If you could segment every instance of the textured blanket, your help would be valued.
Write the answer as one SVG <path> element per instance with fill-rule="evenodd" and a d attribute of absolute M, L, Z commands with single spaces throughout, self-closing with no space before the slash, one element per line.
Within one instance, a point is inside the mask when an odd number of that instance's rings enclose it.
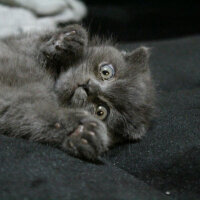
<path fill-rule="evenodd" d="M 152 48 L 151 65 L 152 72 L 158 91 L 158 102 L 159 114 L 145 138 L 140 142 L 121 145 L 110 150 L 102 159 L 103 164 L 93 164 L 69 156 L 63 152 L 52 147 L 34 143 L 21 139 L 15 139 L 0 135 L 0 199 L 3 200 L 11 199 L 20 200 L 38 199 L 43 200 L 58 199 L 69 200 L 73 199 L 82 200 L 98 199 L 121 200 L 158 200 L 163 199 L 196 200 L 200 199 L 200 85 L 200 36 L 193 36 L 195 37 L 145 43 Z M 122 44 L 121 49 L 131 49 L 141 44 Z"/>
<path fill-rule="evenodd" d="M 7 36 L 17 35 L 26 32 L 34 32 L 46 30 L 54 30 L 57 26 L 57 25 L 73 21 L 73 22 L 77 22 L 81 20 L 86 14 L 87 10 L 85 6 L 81 1 L 75 0 L 0 0 L 0 7 L 0 38 L 9 37 Z"/>

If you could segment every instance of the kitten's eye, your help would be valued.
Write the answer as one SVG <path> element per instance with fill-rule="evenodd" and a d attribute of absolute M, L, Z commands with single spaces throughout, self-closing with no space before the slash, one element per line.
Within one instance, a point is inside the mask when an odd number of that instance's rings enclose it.
<path fill-rule="evenodd" d="M 108 113 L 107 109 L 103 106 L 98 106 L 96 110 L 96 116 L 101 120 L 103 120 L 107 117 Z"/>
<path fill-rule="evenodd" d="M 113 64 L 109 64 L 104 62 L 105 63 L 101 63 L 100 66 L 100 71 L 101 77 L 104 79 L 102 80 L 107 80 L 113 77 L 115 73 L 114 69 L 112 65 Z"/>

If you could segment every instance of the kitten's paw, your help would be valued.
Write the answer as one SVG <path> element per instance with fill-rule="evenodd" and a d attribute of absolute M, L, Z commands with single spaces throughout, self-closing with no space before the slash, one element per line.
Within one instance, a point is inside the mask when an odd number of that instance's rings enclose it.
<path fill-rule="evenodd" d="M 109 140 L 107 133 L 106 127 L 105 126 L 101 121 L 88 119 L 84 119 L 81 124 L 77 127 L 73 131 L 65 140 L 62 145 L 65 150 L 70 154 L 78 157 L 90 160 L 96 160 L 102 152 L 106 151 L 108 146 Z"/>
<path fill-rule="evenodd" d="M 83 54 L 88 42 L 88 38 L 87 33 L 83 27 L 79 25 L 75 24 L 76 25 L 72 25 L 68 26 L 64 29 L 55 34 L 46 42 L 42 48 L 42 51 L 47 58 L 50 59 L 57 59 L 55 58 L 62 59 L 75 59 L 80 58 Z"/>
<path fill-rule="evenodd" d="M 66 27 L 66 28 L 59 36 L 55 43 L 55 48 L 59 51 L 64 51 L 75 55 L 80 54 L 82 54 L 84 50 L 87 45 L 88 41 L 88 37 L 86 32 L 84 28 L 79 25 L 75 24 L 77 25 L 73 25 Z"/>

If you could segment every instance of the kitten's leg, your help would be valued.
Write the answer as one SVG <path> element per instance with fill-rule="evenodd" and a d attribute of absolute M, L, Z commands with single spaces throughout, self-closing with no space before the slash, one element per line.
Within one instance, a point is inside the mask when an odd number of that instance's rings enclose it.
<path fill-rule="evenodd" d="M 45 66 L 49 70 L 54 77 L 57 77 L 62 70 L 66 70 L 69 66 L 73 65 L 82 59 L 85 51 L 86 51 L 88 43 L 88 35 L 85 29 L 81 26 L 77 24 L 73 24 L 75 25 L 70 25 L 65 28 L 52 32 L 47 32 L 28 34 L 22 34 L 21 36 L 8 38 L 4 39 L 0 41 L 0 49 L 4 52 L 6 50 L 18 56 L 22 55 L 30 57 L 40 63 L 38 65 Z"/>
<path fill-rule="evenodd" d="M 19 137 L 26 138 L 30 140 L 35 141 L 42 143 L 46 143 L 54 145 L 66 151 L 72 155 L 83 158 L 93 160 L 97 159 L 99 155 L 103 152 L 107 150 L 109 143 L 109 139 L 105 125 L 100 121 L 88 113 L 84 111 L 68 110 L 60 109 L 57 105 L 50 101 L 41 100 L 33 101 L 33 99 L 22 97 L 18 101 L 9 106 L 5 101 L 1 100 L 2 105 L 0 108 L 0 132 L 8 135 L 14 137 Z"/>
<path fill-rule="evenodd" d="M 41 37 L 40 43 L 41 41 L 40 49 L 41 53 L 44 57 L 48 63 L 47 62 L 47 66 L 49 65 L 53 68 L 57 67 L 58 68 L 62 68 L 66 69 L 69 66 L 74 64 L 80 60 L 83 56 L 87 46 L 88 42 L 88 36 L 86 31 L 82 26 L 75 24 L 74 25 L 70 25 L 63 29 L 57 32 L 48 34 L 45 36 Z"/>

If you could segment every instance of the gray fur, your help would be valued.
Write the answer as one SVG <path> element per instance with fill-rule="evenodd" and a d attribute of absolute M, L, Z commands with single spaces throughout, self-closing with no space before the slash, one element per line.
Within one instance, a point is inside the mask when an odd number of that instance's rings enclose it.
<path fill-rule="evenodd" d="M 80 25 L 72 25 L 63 30 L 59 30 L 55 33 L 47 33 L 31 35 L 24 35 L 18 38 L 9 38 L 0 42 L 0 133 L 15 137 L 22 137 L 31 140 L 54 145 L 62 149 L 75 156 L 92 160 L 96 159 L 101 153 L 105 151 L 112 145 L 125 140 L 133 140 L 140 139 L 145 133 L 153 116 L 154 110 L 154 88 L 152 82 L 148 64 L 149 56 L 149 50 L 145 47 L 139 48 L 132 52 L 127 53 L 123 53 L 107 43 L 97 42 L 88 42 L 88 37 L 86 32 Z M 106 62 L 112 64 L 115 70 L 115 76 L 109 80 L 102 80 L 99 71 L 99 63 Z M 98 105 L 104 106 L 108 112 L 108 116 L 102 121 L 95 114 Z"/>

